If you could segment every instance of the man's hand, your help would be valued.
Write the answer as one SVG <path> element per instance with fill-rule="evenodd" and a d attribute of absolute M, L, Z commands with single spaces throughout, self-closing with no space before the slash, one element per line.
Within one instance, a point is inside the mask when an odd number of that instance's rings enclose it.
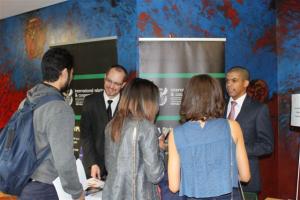
<path fill-rule="evenodd" d="M 100 171 L 101 173 L 99 166 L 96 164 L 95 164 L 91 166 L 91 177 L 99 179 L 101 179 L 100 173 L 101 175 Z"/>

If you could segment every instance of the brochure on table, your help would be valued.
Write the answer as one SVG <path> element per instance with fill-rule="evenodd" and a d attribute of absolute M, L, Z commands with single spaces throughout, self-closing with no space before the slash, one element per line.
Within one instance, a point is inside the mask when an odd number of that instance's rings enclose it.
<path fill-rule="evenodd" d="M 67 193 L 63 190 L 59 177 L 53 181 L 53 183 L 57 192 L 58 196 L 60 200 L 73 200 L 70 194 Z M 84 169 L 83 165 L 80 159 L 77 159 L 76 162 L 79 179 L 79 180 L 82 185 L 84 190 L 86 190 L 88 186 L 88 184 Z M 101 191 L 93 194 L 91 194 L 85 197 L 86 200 L 101 200 L 102 193 Z"/>

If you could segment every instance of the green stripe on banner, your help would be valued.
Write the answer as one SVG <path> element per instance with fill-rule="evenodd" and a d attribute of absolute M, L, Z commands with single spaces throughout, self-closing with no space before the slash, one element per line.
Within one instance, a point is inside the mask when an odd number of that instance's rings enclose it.
<path fill-rule="evenodd" d="M 75 120 L 80 120 L 81 119 L 81 115 L 75 115 Z"/>
<path fill-rule="evenodd" d="M 209 73 L 209 75 L 215 78 L 225 78 L 226 77 L 225 73 Z"/>
<path fill-rule="evenodd" d="M 94 79 L 103 79 L 105 77 L 105 73 L 100 73 L 102 74 L 80 74 L 74 75 L 73 80 L 79 80 Z"/>
<path fill-rule="evenodd" d="M 164 116 L 159 115 L 157 118 L 157 121 L 178 121 L 180 120 L 180 116 L 179 115 L 169 116 L 164 115 Z M 81 119 L 81 115 L 75 115 L 75 120 L 79 120 Z"/>
<path fill-rule="evenodd" d="M 165 115 L 160 115 L 157 117 L 157 121 L 179 121 L 180 120 L 180 116 L 179 115 L 175 115 L 171 116 L 173 115 L 169 116 Z"/>
<path fill-rule="evenodd" d="M 142 78 L 190 78 L 195 75 L 197 75 L 200 73 L 141 73 L 138 75 Z M 215 78 L 225 78 L 225 73 L 207 73 L 211 76 Z"/>

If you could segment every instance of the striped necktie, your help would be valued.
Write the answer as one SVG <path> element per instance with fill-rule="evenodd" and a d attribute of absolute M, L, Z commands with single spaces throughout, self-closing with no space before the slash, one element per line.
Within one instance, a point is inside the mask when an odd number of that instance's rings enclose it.
<path fill-rule="evenodd" d="M 231 101 L 231 108 L 230 112 L 228 116 L 228 119 L 233 120 L 235 120 L 235 107 L 237 104 L 237 102 L 235 101 Z"/>

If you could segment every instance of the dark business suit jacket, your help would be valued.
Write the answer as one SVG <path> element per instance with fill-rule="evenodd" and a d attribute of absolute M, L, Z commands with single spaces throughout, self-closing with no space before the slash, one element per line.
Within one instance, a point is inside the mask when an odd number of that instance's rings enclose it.
<path fill-rule="evenodd" d="M 105 128 L 108 122 L 108 118 L 103 93 L 103 91 L 99 93 L 95 93 L 85 97 L 82 109 L 81 119 L 80 126 L 80 140 L 83 151 L 83 163 L 87 176 L 90 177 L 90 168 L 93 164 L 97 164 L 100 168 L 101 172 L 101 177 L 106 175 L 104 156 L 104 142 L 105 138 L 104 133 Z"/>
<path fill-rule="evenodd" d="M 267 105 L 266 105 L 254 100 L 250 97 L 246 96 L 241 108 L 240 112 L 236 118 L 236 120 L 240 125 L 243 132 L 244 139 L 246 147 L 248 158 L 250 163 L 251 177 L 250 182 L 243 187 L 244 191 L 253 192 L 259 192 L 261 186 L 260 182 L 259 161 L 259 157 L 264 155 L 271 154 L 273 150 L 274 142 L 273 133 L 269 111 Z"/>

